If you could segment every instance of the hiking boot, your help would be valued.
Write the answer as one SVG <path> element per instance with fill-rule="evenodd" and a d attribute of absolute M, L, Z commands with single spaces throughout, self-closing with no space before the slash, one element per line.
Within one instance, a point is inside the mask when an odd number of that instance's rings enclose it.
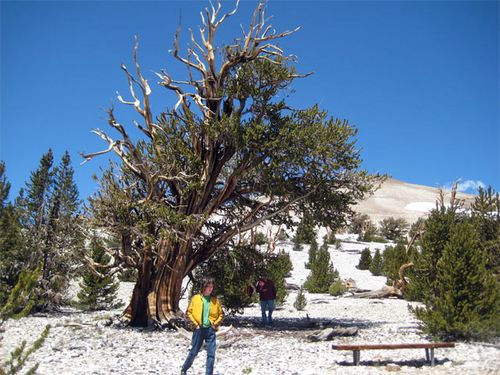
<path fill-rule="evenodd" d="M 187 374 L 186 370 L 181 370 L 181 373 L 179 374 L 183 375 L 187 375 Z"/>

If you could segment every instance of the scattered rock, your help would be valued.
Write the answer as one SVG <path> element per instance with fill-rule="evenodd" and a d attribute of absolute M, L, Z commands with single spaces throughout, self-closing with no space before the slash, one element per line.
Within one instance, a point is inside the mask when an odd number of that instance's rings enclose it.
<path fill-rule="evenodd" d="M 389 372 L 396 372 L 401 370 L 401 367 L 399 365 L 395 364 L 388 364 L 385 366 L 385 370 Z"/>

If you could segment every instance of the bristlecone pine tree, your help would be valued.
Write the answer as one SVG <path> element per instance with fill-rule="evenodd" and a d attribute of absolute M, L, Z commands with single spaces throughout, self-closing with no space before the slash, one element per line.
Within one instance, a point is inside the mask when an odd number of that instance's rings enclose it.
<path fill-rule="evenodd" d="M 381 221 L 379 230 L 381 235 L 385 237 L 386 239 L 394 241 L 403 239 L 407 233 L 409 228 L 409 223 L 403 218 L 399 218 L 389 217 Z"/>
<path fill-rule="evenodd" d="M 77 295 L 79 307 L 88 310 L 98 310 L 112 308 L 115 306 L 115 301 L 119 284 L 113 275 L 111 269 L 104 267 L 93 270 L 89 268 L 83 273 L 82 281 L 80 284 L 81 289 Z M 95 264 L 100 264 L 104 266 L 110 263 L 110 256 L 105 252 L 102 240 L 94 237 L 90 243 L 90 257 Z"/>
<path fill-rule="evenodd" d="M 233 244 L 233 238 L 266 221 L 292 225 L 291 212 L 308 213 L 318 225 L 343 224 L 352 204 L 373 189 L 373 184 L 380 176 L 371 176 L 359 169 L 360 157 L 353 138 L 357 131 L 345 121 L 330 118 L 316 106 L 306 109 L 294 109 L 285 102 L 285 93 L 291 89 L 294 80 L 303 76 L 296 73 L 292 58 L 276 45 L 276 41 L 291 34 L 296 30 L 277 33 L 267 22 L 264 4 L 258 4 L 244 35 L 229 45 L 217 45 L 215 37 L 224 23 L 237 9 L 222 15 L 220 2 L 203 12 L 199 40 L 191 32 L 190 45 L 184 58 L 179 48 L 179 36 L 176 32 L 172 51 L 174 57 L 187 68 L 187 79 L 177 82 L 166 70 L 159 73 L 160 85 L 177 96 L 171 110 L 154 115 L 151 106 L 152 89 L 140 69 L 137 56 L 138 41 L 134 51 L 135 73 L 122 66 L 129 84 L 131 100 L 118 96 L 119 101 L 134 108 L 142 120 L 134 123 L 142 137 L 133 141 L 129 128 L 118 120 L 112 107 L 109 111 L 109 124 L 117 133 L 117 138 L 99 130 L 94 131 L 107 142 L 107 150 L 82 155 L 86 160 L 112 150 L 122 163 L 112 166 L 103 174 L 99 191 L 89 202 L 95 225 L 113 233 L 121 239 L 121 247 L 112 254 L 117 264 L 138 269 L 138 276 L 131 300 L 124 313 L 131 325 L 142 326 L 154 321 L 174 323 L 180 312 L 179 303 L 183 278 L 218 251 Z"/>

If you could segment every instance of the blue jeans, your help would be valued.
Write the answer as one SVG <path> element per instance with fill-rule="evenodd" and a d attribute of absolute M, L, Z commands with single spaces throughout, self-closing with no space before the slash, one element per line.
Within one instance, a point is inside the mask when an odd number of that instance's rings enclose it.
<path fill-rule="evenodd" d="M 262 324 L 265 325 L 272 324 L 272 315 L 274 308 L 275 300 L 261 300 L 260 303 L 261 307 L 262 319 Z M 269 312 L 268 317 L 266 317 L 266 311 L 268 308 Z"/>
<path fill-rule="evenodd" d="M 202 345 L 205 340 L 207 347 L 206 375 L 212 375 L 213 373 L 215 359 L 216 345 L 216 336 L 214 330 L 210 327 L 207 328 L 200 328 L 196 329 L 193 333 L 191 347 L 190 351 L 182 367 L 182 370 L 186 371 L 190 368 Z"/>

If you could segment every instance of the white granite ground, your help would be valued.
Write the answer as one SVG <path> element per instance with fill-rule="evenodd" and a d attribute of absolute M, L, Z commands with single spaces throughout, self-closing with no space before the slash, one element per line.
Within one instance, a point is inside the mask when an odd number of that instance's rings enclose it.
<path fill-rule="evenodd" d="M 248 374 L 265 375 L 298 374 L 382 374 L 396 370 L 402 374 L 500 374 L 500 352 L 498 346 L 481 343 L 460 343 L 453 349 L 436 349 L 437 366 L 431 367 L 424 363 L 424 350 L 365 351 L 361 353 L 361 366 L 352 366 L 352 352 L 338 352 L 331 349 L 332 343 L 391 343 L 428 341 L 419 329 L 418 321 L 408 311 L 408 301 L 392 299 L 377 300 L 355 299 L 346 297 L 336 298 L 323 294 L 307 295 L 308 303 L 304 312 L 297 311 L 292 307 L 296 294 L 292 292 L 284 305 L 274 313 L 275 325 L 269 330 L 261 329 L 258 325 L 260 312 L 257 306 L 250 307 L 236 320 L 227 319 L 225 324 L 235 324 L 228 334 L 219 338 L 216 362 L 216 373 L 225 375 Z M 178 333 L 105 326 L 106 318 L 119 314 L 119 310 L 106 312 L 82 313 L 72 309 L 56 315 L 32 316 L 6 323 L 0 350 L 0 358 L 5 359 L 10 351 L 24 339 L 31 343 L 40 333 L 46 324 L 51 324 L 52 328 L 44 346 L 32 355 L 29 364 L 40 362 L 38 374 L 82 375 L 95 374 L 178 374 L 189 349 L 189 340 Z M 370 272 L 356 270 L 360 250 L 366 246 L 374 250 L 383 244 L 355 244 L 349 236 L 343 236 L 344 242 L 341 249 L 330 248 L 333 262 L 343 278 L 353 278 L 359 288 L 376 289 L 386 283 L 384 278 L 371 276 Z M 302 329 L 308 322 L 307 318 L 332 323 L 340 327 L 353 326 L 359 327 L 359 335 L 352 337 L 341 337 L 329 342 L 310 342 L 305 338 L 312 331 Z M 303 266 L 307 258 L 307 247 L 301 252 L 293 252 L 288 244 L 282 244 L 282 248 L 291 253 L 294 269 L 290 282 L 301 284 L 308 273 Z M 202 350 L 188 374 L 203 374 L 206 355 Z M 120 298 L 127 300 L 132 288 L 131 283 L 121 283 Z M 182 306 L 186 307 L 187 301 L 182 300 Z"/>

